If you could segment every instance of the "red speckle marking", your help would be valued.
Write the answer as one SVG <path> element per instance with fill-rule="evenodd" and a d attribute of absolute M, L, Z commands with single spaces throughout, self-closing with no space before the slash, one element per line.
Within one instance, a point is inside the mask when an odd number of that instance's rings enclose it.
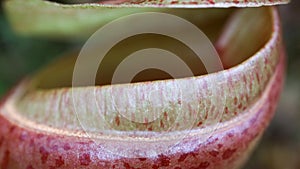
<path fill-rule="evenodd" d="M 229 159 L 236 151 L 236 149 L 228 149 L 223 153 L 222 157 L 224 160 Z"/>
<path fill-rule="evenodd" d="M 30 165 L 25 168 L 27 169 L 35 169 L 31 166 L 33 165 Z"/>
<path fill-rule="evenodd" d="M 202 125 L 204 123 L 201 121 L 199 121 L 197 125 L 198 127 Z"/>
<path fill-rule="evenodd" d="M 228 133 L 229 134 L 227 134 L 229 138 L 230 136 L 230 138 L 234 136 L 232 133 Z"/>
<path fill-rule="evenodd" d="M 164 128 L 164 124 L 162 120 L 160 122 L 160 127 L 163 128 Z"/>
<path fill-rule="evenodd" d="M 161 166 L 169 166 L 170 162 L 170 158 L 164 155 L 159 155 L 159 161 Z"/>
<path fill-rule="evenodd" d="M 171 1 L 171 4 L 178 4 L 178 1 Z"/>
<path fill-rule="evenodd" d="M 52 142 L 53 138 L 49 137 L 47 137 L 47 142 Z"/>
<path fill-rule="evenodd" d="M 190 154 L 195 158 L 196 158 L 197 154 L 196 152 L 191 152 Z"/>
<path fill-rule="evenodd" d="M 247 80 L 245 75 L 243 75 L 243 80 L 246 85 L 247 81 Z"/>
<path fill-rule="evenodd" d="M 212 0 L 208 0 L 208 1 L 210 4 L 214 4 L 216 3 Z"/>
<path fill-rule="evenodd" d="M 164 118 L 167 119 L 168 115 L 167 116 L 167 112 L 164 112 Z"/>
<path fill-rule="evenodd" d="M 67 142 L 65 145 L 64 143 L 63 149 L 67 151 L 71 149 L 71 147 Z"/>
<path fill-rule="evenodd" d="M 128 163 L 124 162 L 124 167 L 127 169 L 132 169 L 132 168 Z"/>
<path fill-rule="evenodd" d="M 51 149 L 55 151 L 58 151 L 58 145 L 55 145 L 51 146 Z"/>
<path fill-rule="evenodd" d="M 206 112 L 205 117 L 204 116 L 205 120 L 207 120 L 208 116 L 208 112 Z"/>
<path fill-rule="evenodd" d="M 238 107 L 240 110 L 243 106 L 241 102 L 238 106 Z"/>
<path fill-rule="evenodd" d="M 34 146 L 34 140 L 32 138 L 30 141 L 30 145 L 29 143 L 30 147 L 32 147 Z"/>
<path fill-rule="evenodd" d="M 237 105 L 238 100 L 235 96 L 234 100 L 234 104 Z"/>
<path fill-rule="evenodd" d="M 178 100 L 178 104 L 182 104 L 182 101 L 180 100 Z"/>
<path fill-rule="evenodd" d="M 187 4 L 196 5 L 199 3 L 195 1 L 191 1 Z"/>
<path fill-rule="evenodd" d="M 201 164 L 198 166 L 198 169 L 207 169 L 205 168 L 209 167 L 210 163 L 206 161 L 206 162 L 199 163 Z"/>
<path fill-rule="evenodd" d="M 187 158 L 188 154 L 182 154 L 178 160 L 178 162 L 182 162 L 183 161 Z"/>
<path fill-rule="evenodd" d="M 237 0 L 232 1 L 236 4 L 239 4 L 239 1 Z"/>
<path fill-rule="evenodd" d="M 83 153 L 85 154 L 80 155 L 79 160 L 81 165 L 84 166 L 88 166 L 89 165 L 91 161 L 90 156 L 91 155 L 87 153 Z"/>
<path fill-rule="evenodd" d="M 55 160 L 56 167 L 62 167 L 60 166 L 64 165 L 64 161 L 62 157 L 63 156 L 59 156 L 59 158 Z"/>
<path fill-rule="evenodd" d="M 15 130 L 16 126 L 12 126 L 10 129 L 10 133 L 11 133 Z"/>
<path fill-rule="evenodd" d="M 119 116 L 116 116 L 115 121 L 118 127 L 120 124 L 120 120 Z"/>
<path fill-rule="evenodd" d="M 49 153 L 44 147 L 40 147 L 40 150 L 39 151 L 41 155 L 41 158 L 42 164 L 46 163 L 47 159 L 48 159 Z"/>
<path fill-rule="evenodd" d="M 153 164 L 152 169 L 158 169 L 160 168 L 156 165 L 154 165 Z"/>
<path fill-rule="evenodd" d="M 214 151 L 210 151 L 209 154 L 214 157 L 217 157 L 219 153 L 218 151 L 212 150 Z"/>
<path fill-rule="evenodd" d="M 148 118 L 145 118 L 144 121 L 145 124 L 143 125 L 147 125 L 149 123 Z"/>
<path fill-rule="evenodd" d="M 147 159 L 145 158 L 139 158 L 140 161 L 145 161 Z"/>
<path fill-rule="evenodd" d="M 224 146 L 222 144 L 218 144 L 218 149 L 222 148 Z"/>
<path fill-rule="evenodd" d="M 0 142 L 0 147 L 1 147 L 4 141 L 3 135 L 2 137 L 1 135 Z"/>
<path fill-rule="evenodd" d="M 259 73 L 256 73 L 256 77 L 259 84 L 260 82 L 260 78 L 258 74 Z"/>
<path fill-rule="evenodd" d="M 225 107 L 225 114 L 228 114 L 229 112 L 228 107 Z"/>
<path fill-rule="evenodd" d="M 40 133 L 38 135 L 37 133 L 37 138 L 40 139 L 44 137 L 44 135 Z"/>

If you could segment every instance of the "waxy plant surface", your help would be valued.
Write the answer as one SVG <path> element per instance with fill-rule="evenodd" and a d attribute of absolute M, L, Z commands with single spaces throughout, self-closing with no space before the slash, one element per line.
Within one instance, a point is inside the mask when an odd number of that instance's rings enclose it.
<path fill-rule="evenodd" d="M 282 47 L 280 26 L 278 14 L 274 7 L 267 7 L 256 10 L 237 11 L 216 43 L 217 48 L 221 55 L 226 70 L 198 77 L 129 84 L 74 88 L 39 89 L 31 84 L 32 79 L 26 79 L 18 85 L 4 98 L 0 104 L 0 169 L 21 169 L 60 168 L 64 169 L 77 168 L 93 168 L 156 169 L 160 168 L 181 169 L 236 169 L 242 166 L 272 118 L 283 82 L 285 61 L 284 51 Z M 110 95 L 105 92 L 113 89 L 135 94 L 139 91 L 145 92 L 155 85 L 160 86 L 162 92 L 168 92 L 164 86 L 181 86 L 188 93 L 194 93 L 202 89 L 208 89 L 195 98 L 187 101 L 187 118 L 195 114 L 192 108 L 199 105 L 208 114 L 218 112 L 223 112 L 222 117 L 216 123 L 207 117 L 196 119 L 195 123 L 188 130 L 184 127 L 188 121 L 183 120 L 174 122 L 179 127 L 169 131 L 165 131 L 172 116 L 177 110 L 177 106 L 186 100 L 181 101 L 164 98 L 162 102 L 169 102 L 176 107 L 163 114 L 162 120 L 148 124 L 146 120 L 143 124 L 123 119 L 115 113 L 110 100 L 105 100 L 106 96 L 118 98 L 118 92 Z M 266 33 L 257 29 L 261 35 L 268 37 L 266 43 L 250 57 L 239 63 L 230 60 L 230 56 L 240 54 L 229 45 L 234 45 L 234 40 L 241 43 L 243 39 L 236 40 L 233 32 L 239 32 L 241 24 L 245 24 L 245 19 L 250 18 L 255 12 L 262 14 L 261 20 L 266 26 L 271 25 Z M 95 132 L 94 126 L 83 128 L 71 118 L 73 109 L 71 105 L 72 99 L 81 103 L 77 110 L 98 111 L 104 115 L 104 119 L 111 122 L 113 127 L 118 129 L 118 133 L 109 133 L 109 126 L 103 125 L 96 127 L 102 130 Z M 268 5 L 286 2 L 286 1 L 228 1 L 196 1 L 193 5 L 201 4 L 210 7 L 226 6 L 247 6 Z M 218 94 L 218 98 L 225 98 L 224 107 L 214 105 L 214 97 L 208 97 L 214 88 L 207 88 L 208 85 L 214 85 L 224 90 Z M 98 108 L 90 104 L 89 100 L 95 90 L 100 104 L 106 103 L 108 108 Z M 155 144 L 153 151 L 160 152 L 153 156 L 145 155 L 135 150 L 148 150 L 150 144 Z M 160 147 L 168 146 L 168 142 L 180 135 L 184 135 L 181 140 L 164 151 L 160 151 Z M 249 47 L 254 46 L 255 41 L 250 41 L 251 36 L 241 33 Z M 140 1 L 136 3 L 152 6 L 150 4 L 163 5 L 152 1 Z M 165 1 L 169 5 L 184 4 L 184 1 Z M 116 106 L 127 107 L 130 103 L 125 101 Z M 83 119 L 87 123 L 95 122 L 88 118 Z M 217 84 L 207 84 L 211 78 Z M 138 158 L 131 158 L 129 154 L 137 154 Z M 174 90 L 172 94 L 176 97 L 178 91 Z M 153 97 L 148 100 L 140 100 L 152 102 Z M 196 112 L 200 117 L 203 112 Z M 194 88 L 190 88 L 190 84 L 194 84 Z M 57 100 L 62 100 L 57 106 Z M 21 2 L 15 0 L 7 2 Z M 71 91 L 75 91 L 75 98 Z M 152 104 L 153 108 L 159 105 Z M 249 22 L 257 20 L 253 18 Z M 102 125 L 106 121 L 100 121 Z M 122 152 L 122 155 L 115 152 Z"/>

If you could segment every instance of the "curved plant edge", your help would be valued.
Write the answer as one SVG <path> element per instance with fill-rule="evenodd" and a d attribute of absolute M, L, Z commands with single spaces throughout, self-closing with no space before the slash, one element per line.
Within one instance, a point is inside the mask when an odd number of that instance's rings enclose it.
<path fill-rule="evenodd" d="M 92 116 L 91 112 L 100 113 L 105 117 L 101 123 L 105 124 L 109 121 L 118 123 L 115 129 L 122 131 L 126 130 L 133 131 L 137 134 L 139 133 L 135 131 L 158 131 L 153 128 L 138 128 L 146 126 L 134 122 L 130 122 L 118 114 L 114 106 L 109 106 L 117 104 L 111 100 L 123 99 L 122 103 L 118 104 L 119 109 L 125 108 L 137 102 L 136 109 L 141 105 L 148 103 L 159 110 L 161 109 L 160 105 L 155 105 L 155 98 L 160 98 L 160 95 L 156 95 L 150 98 L 143 98 L 142 95 L 152 89 L 159 88 L 163 96 L 169 96 L 164 98 L 166 103 L 163 108 L 170 106 L 167 103 L 179 108 L 185 106 L 192 108 L 199 104 L 198 109 L 208 110 L 197 114 L 203 116 L 206 114 L 224 114 L 220 121 L 215 121 L 209 117 L 202 119 L 204 121 L 186 121 L 178 122 L 178 126 L 182 126 L 189 122 L 194 122 L 196 126 L 190 126 L 193 128 L 202 128 L 217 123 L 229 121 L 238 115 L 242 114 L 256 102 L 263 93 L 271 78 L 279 61 L 279 49 L 282 44 L 280 34 L 280 24 L 274 8 L 267 8 L 259 10 L 252 10 L 242 11 L 238 12 L 244 17 L 252 16 L 254 11 L 259 15 L 268 13 L 274 17 L 270 28 L 273 32 L 265 45 L 252 56 L 241 63 L 226 70 L 205 75 L 180 79 L 174 79 L 149 82 L 143 82 L 128 84 L 98 86 L 74 87 L 56 87 L 45 88 L 38 83 L 43 83 L 48 85 L 53 81 L 59 79 L 59 71 L 61 68 L 66 69 L 68 65 L 75 64 L 66 59 L 62 59 L 46 68 L 42 71 L 34 78 L 27 83 L 25 81 L 23 86 L 30 86 L 30 92 L 24 91 L 21 100 L 16 102 L 18 109 L 23 117 L 36 122 L 36 125 L 51 126 L 54 128 L 62 128 L 66 130 L 74 131 L 83 130 L 77 123 L 72 127 L 61 124 L 56 125 L 48 121 L 54 120 L 53 122 L 61 120 L 54 117 L 46 116 L 37 112 L 44 112 L 44 114 L 60 114 L 63 118 L 63 114 L 67 114 L 74 111 L 72 105 L 77 108 L 79 114 L 93 117 L 83 120 L 90 124 L 96 116 Z M 232 41 L 229 37 L 233 36 L 230 31 L 229 34 L 226 30 L 217 43 L 218 48 L 224 52 L 229 48 L 227 44 L 234 45 L 239 42 Z M 239 29 L 240 24 L 245 24 L 243 20 L 235 16 L 230 25 L 230 30 L 234 30 Z M 90 125 L 85 131 L 96 129 L 107 130 L 110 132 L 111 126 L 96 126 Z M 86 102 L 81 102 L 80 98 L 96 98 L 98 105 L 108 105 L 99 107 L 90 99 Z M 57 104 L 55 98 L 65 101 L 59 104 L 59 108 L 52 112 L 52 106 Z M 171 109 L 170 112 L 165 110 L 164 116 L 172 116 L 172 114 L 176 114 L 176 110 Z M 125 100 L 121 95 L 128 95 L 136 92 L 136 96 Z M 221 90 L 217 90 L 212 87 L 206 87 L 212 83 L 216 83 Z M 156 125 L 162 128 L 161 123 L 166 120 L 148 125 Z M 182 96 L 181 91 L 184 91 L 185 100 L 178 101 Z M 255 16 L 247 21 L 251 26 L 252 20 L 256 21 Z M 71 121 L 65 121 L 66 124 L 72 124 L 77 122 Z M 172 131 L 185 130 L 184 128 L 168 131 L 169 134 Z M 200 93 L 196 96 L 192 93 Z M 131 126 L 133 128 L 121 128 Z M 264 19 L 268 20 L 271 18 L 267 17 Z M 264 21 L 262 26 L 266 27 Z M 220 117 L 218 116 L 211 116 L 214 118 Z M 70 73 L 73 69 L 70 66 Z M 168 93 L 172 90 L 172 94 Z M 201 100 L 200 104 L 197 100 Z M 142 108 L 147 110 L 147 107 Z"/>
<path fill-rule="evenodd" d="M 72 4 L 61 4 L 56 2 L 36 0 L 32 0 L 28 2 L 29 3 L 46 4 L 50 6 L 57 6 L 57 7 L 61 6 L 67 8 L 111 8 L 134 7 L 140 7 L 145 8 L 149 7 L 164 8 L 218 8 L 239 7 L 253 7 L 272 6 L 277 5 L 286 4 L 290 2 L 290 0 L 233 0 L 197 0 L 193 1 L 189 0 L 136 0 L 108 0 L 96 2 Z M 12 2 L 17 1 L 21 2 L 21 0 L 6 0 Z"/>
<path fill-rule="evenodd" d="M 47 132 L 23 127 L 13 121 L 5 116 L 0 116 L 1 125 L 0 129 L 1 137 L 0 153 L 3 157 L 2 166 L 6 166 L 10 168 L 20 168 L 22 166 L 42 168 L 48 166 L 66 168 L 79 168 L 83 167 L 96 168 L 102 167 L 104 168 L 133 166 L 137 167 L 148 168 L 162 167 L 166 168 L 179 166 L 183 168 L 200 167 L 204 166 L 208 169 L 227 168 L 239 168 L 247 158 L 251 152 L 255 144 L 260 137 L 272 118 L 283 82 L 284 64 L 284 55 L 282 51 L 281 56 L 281 61 L 276 70 L 262 97 L 243 115 L 237 117 L 231 121 L 224 124 L 218 129 L 204 142 L 199 142 L 197 133 L 192 132 L 186 136 L 184 140 L 167 151 L 154 157 L 126 158 L 119 154 L 111 153 L 107 147 L 119 149 L 125 146 L 130 146 L 126 140 L 119 140 L 117 143 L 111 140 L 101 139 L 96 141 L 92 138 L 86 137 L 84 133 L 79 133 L 67 136 L 64 131 L 59 131 L 54 134 L 51 131 Z M 13 110 L 9 101 L 17 90 L 13 90 L 12 94 L 3 102 L 1 112 Z M 147 142 L 140 143 L 140 146 L 145 148 Z M 22 160 L 19 160 L 19 154 L 24 154 Z"/>
<path fill-rule="evenodd" d="M 2 166 L 12 168 L 20 168 L 25 165 L 29 168 L 44 168 L 45 166 L 66 168 L 87 167 L 93 168 L 100 167 L 106 168 L 115 167 L 119 168 L 123 167 L 127 168 L 132 166 L 144 168 L 154 168 L 161 167 L 167 168 L 179 166 L 185 168 L 205 168 L 209 169 L 218 168 L 238 168 L 243 162 L 259 137 L 268 124 L 273 114 L 283 81 L 284 63 L 284 54 L 279 33 L 278 16 L 272 7 L 272 12 L 276 19 L 275 32 L 271 35 L 278 35 L 272 42 L 278 45 L 265 46 L 269 52 L 274 48 L 278 50 L 278 59 L 275 63 L 274 72 L 268 76 L 267 83 L 258 99 L 242 114 L 220 124 L 218 128 L 212 132 L 210 137 L 203 142 L 199 140 L 199 131 L 204 129 L 193 130 L 189 132 L 183 140 L 166 152 L 157 155 L 153 157 L 143 156 L 139 158 L 130 158 L 117 154 L 111 153 L 107 147 L 114 148 L 122 151 L 122 147 L 130 147 L 131 140 L 122 140 L 115 137 L 108 137 L 96 140 L 82 132 L 70 132 L 62 130 L 51 131 L 50 128 L 35 128 L 37 125 L 23 126 L 26 120 L 19 121 L 14 104 L 15 99 L 24 86 L 22 84 L 13 91 L 2 104 L 0 120 L 3 125 L 0 127 L 1 143 L 0 155 L 4 157 L 2 162 Z M 147 140 L 133 145 L 144 149 L 147 144 Z M 19 154 L 26 154 L 20 162 L 18 159 Z M 253 61 L 253 57 L 241 64 L 242 65 Z M 239 67 L 231 68 L 237 71 L 246 67 Z M 267 54 L 259 52 L 257 56 Z M 130 152 L 126 148 L 125 154 Z M 162 142 L 157 143 L 164 145 Z"/>

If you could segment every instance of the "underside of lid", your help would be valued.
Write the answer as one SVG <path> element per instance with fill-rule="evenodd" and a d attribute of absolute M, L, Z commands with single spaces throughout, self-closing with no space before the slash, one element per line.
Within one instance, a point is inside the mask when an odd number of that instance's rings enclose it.
<path fill-rule="evenodd" d="M 51 1 L 60 3 L 69 4 L 80 4 L 82 5 L 83 3 L 88 4 L 85 6 L 91 6 L 114 7 L 156 7 L 187 8 L 210 8 L 214 7 L 216 8 L 237 7 L 252 7 L 269 6 L 288 3 L 290 1 L 288 0 L 51 0 Z"/>
<path fill-rule="evenodd" d="M 223 11 L 219 11 L 217 8 L 238 7 L 248 7 L 269 6 L 279 4 L 284 4 L 289 2 L 289 0 L 99 0 L 94 1 L 88 0 L 21 0 L 6 0 L 4 3 L 4 9 L 12 27 L 17 33 L 27 36 L 34 36 L 58 39 L 85 39 L 91 35 L 96 30 L 107 23 L 123 16 L 143 12 L 165 12 L 173 14 L 193 12 L 189 14 L 189 18 L 196 17 L 202 17 L 209 20 L 211 16 L 217 16 L 215 15 L 225 16 Z M 198 13 L 198 9 L 188 10 L 185 8 L 202 8 L 207 12 Z M 216 8 L 212 9 L 206 10 L 208 8 Z"/>

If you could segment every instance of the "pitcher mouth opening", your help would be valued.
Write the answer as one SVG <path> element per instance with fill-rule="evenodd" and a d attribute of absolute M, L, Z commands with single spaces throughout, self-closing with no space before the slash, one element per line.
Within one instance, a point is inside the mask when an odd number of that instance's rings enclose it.
<path fill-rule="evenodd" d="M 254 33 L 250 28 L 249 30 L 236 32 L 236 35 L 229 31 L 230 26 L 227 22 L 233 19 L 233 15 L 240 9 L 232 10 L 234 9 L 191 9 L 190 15 L 192 15 L 196 12 L 202 13 L 206 13 L 210 11 L 223 13 L 224 17 L 217 16 L 209 20 L 185 18 L 190 21 L 206 34 L 209 39 L 214 45 L 219 54 L 224 68 L 229 70 L 233 69 L 261 51 L 264 46 L 271 38 L 271 34 L 272 26 L 270 18 L 259 21 L 253 27 Z M 107 54 L 98 69 L 95 84 L 97 86 L 104 86 L 112 84 L 112 76 L 119 63 L 130 54 L 141 49 L 148 48 L 159 48 L 167 50 L 173 53 L 185 62 L 192 71 L 195 78 L 208 74 L 203 62 L 197 57 L 193 50 L 178 40 L 171 37 L 148 33 L 150 34 L 136 35 L 121 41 L 114 46 Z M 79 53 L 75 51 L 68 56 L 52 64 L 38 73 L 35 78 L 36 79 L 35 88 L 45 90 L 72 87 L 72 76 L 76 60 Z M 169 73 L 158 69 L 148 69 L 138 73 L 132 80 L 131 83 L 150 82 L 165 80 L 174 80 Z M 241 38 L 234 41 L 238 41 L 242 41 L 239 39 L 246 38 L 250 40 L 236 44 L 231 45 L 229 41 L 233 41 L 235 37 L 241 36 Z M 188 10 L 182 9 L 178 9 L 183 11 L 178 13 L 178 16 L 183 17 L 187 16 L 180 16 L 181 14 L 189 16 Z M 192 77 L 184 76 L 177 79 L 190 78 Z M 267 10 L 261 14 L 268 15 Z M 245 47 L 251 42 L 251 47 Z M 248 37 L 254 36 L 254 38 L 250 38 Z M 265 22 L 265 25 L 260 23 Z M 256 32 L 260 29 L 259 33 Z M 230 38 L 227 36 L 233 36 Z"/>
<path fill-rule="evenodd" d="M 279 58 L 277 51 L 278 41 L 280 40 L 277 11 L 273 8 L 263 8 L 259 9 L 247 9 L 246 13 L 241 12 L 244 15 L 260 12 L 264 13 L 267 17 L 262 19 L 263 21 L 268 20 L 261 25 L 252 25 L 259 27 L 251 30 L 261 30 L 259 26 L 268 27 L 271 32 L 267 33 L 263 39 L 267 40 L 263 46 L 261 41 L 254 41 L 253 49 L 249 51 L 244 50 L 246 58 L 232 55 L 241 51 L 235 51 L 237 47 L 232 45 L 233 50 L 225 42 L 229 41 L 228 35 L 228 31 L 216 42 L 217 46 L 221 52 L 222 61 L 230 66 L 225 70 L 220 72 L 192 77 L 187 77 L 179 79 L 168 79 L 149 81 L 146 82 L 138 78 L 136 83 L 108 85 L 79 87 L 70 88 L 66 79 L 71 80 L 72 72 L 75 59 L 73 56 L 60 59 L 41 71 L 35 76 L 27 82 L 25 86 L 21 85 L 21 92 L 16 97 L 12 106 L 16 109 L 15 113 L 36 124 L 41 124 L 48 128 L 53 128 L 58 130 L 75 131 L 83 131 L 76 119 L 59 119 L 67 117 L 66 112 L 73 114 L 74 110 L 72 107 L 72 89 L 76 92 L 80 98 L 85 98 L 81 105 L 87 106 L 87 110 L 92 110 L 94 105 L 97 110 L 105 110 L 98 106 L 103 105 L 111 102 L 104 103 L 101 93 L 116 90 L 128 90 L 128 92 L 136 92 L 137 87 L 146 93 L 150 86 L 162 86 L 162 88 L 169 85 L 179 86 L 183 85 L 187 86 L 191 84 L 199 84 L 199 88 L 206 83 L 202 82 L 213 77 L 218 80 L 219 74 L 225 74 L 224 78 L 219 79 L 221 86 L 223 85 L 225 92 L 215 99 L 222 99 L 222 95 L 227 95 L 224 109 L 216 111 L 225 114 L 216 122 L 221 123 L 227 122 L 242 114 L 256 102 L 263 92 L 278 62 Z M 204 129 L 216 123 L 215 119 L 205 119 L 205 115 L 221 107 L 214 107 L 212 103 L 212 98 L 199 96 L 202 103 L 211 106 L 207 111 L 203 112 L 199 111 L 197 117 L 189 128 L 180 127 L 186 125 L 184 122 L 177 121 L 174 115 L 175 109 L 168 109 L 167 116 L 164 112 L 159 116 L 159 120 L 148 123 L 135 123 L 116 114 L 113 109 L 107 108 L 104 120 L 107 122 L 99 128 L 87 127 L 88 132 L 94 132 L 105 133 L 110 132 L 113 128 L 115 133 L 128 133 L 129 136 L 140 132 L 141 136 L 145 133 L 152 135 L 151 133 L 164 133 L 169 135 L 186 131 Z M 250 90 L 243 92 L 241 97 L 239 93 L 234 94 L 226 92 L 228 84 L 223 81 L 232 83 L 238 87 L 242 87 L 242 85 L 234 84 L 243 81 L 252 81 L 247 75 L 257 77 L 256 72 L 250 72 L 241 71 L 241 69 L 255 67 L 255 69 L 248 70 L 256 70 L 267 66 L 261 63 L 271 57 L 274 59 L 274 65 L 269 66 L 270 74 L 255 80 L 259 86 L 252 91 Z M 99 101 L 99 105 L 90 104 L 88 97 L 95 94 L 95 91 Z M 193 106 L 199 105 L 199 101 L 191 99 L 185 104 Z M 179 100 L 170 104 L 176 107 L 186 100 Z M 198 91 L 197 88 L 190 88 L 189 92 Z M 118 93 L 110 93 L 110 97 L 118 96 Z M 229 27 L 235 28 L 228 24 L 224 30 L 228 30 Z M 161 105 L 151 105 L 161 109 Z M 51 109 L 57 107 L 55 114 Z M 245 36 L 254 36 L 246 32 Z M 238 104 L 235 106 L 229 106 L 226 104 Z M 239 20 L 236 15 L 232 20 Z M 175 123 L 177 127 L 170 128 Z M 134 37 L 134 41 L 141 37 Z M 225 81 L 228 77 L 231 81 Z M 92 120 L 87 117 L 86 121 Z M 169 90 L 162 90 L 163 93 Z M 259 40 L 263 37 L 258 36 Z M 254 82 L 253 86 L 257 85 Z M 239 58 L 239 61 L 235 60 Z M 39 112 L 44 112 L 45 114 Z"/>

